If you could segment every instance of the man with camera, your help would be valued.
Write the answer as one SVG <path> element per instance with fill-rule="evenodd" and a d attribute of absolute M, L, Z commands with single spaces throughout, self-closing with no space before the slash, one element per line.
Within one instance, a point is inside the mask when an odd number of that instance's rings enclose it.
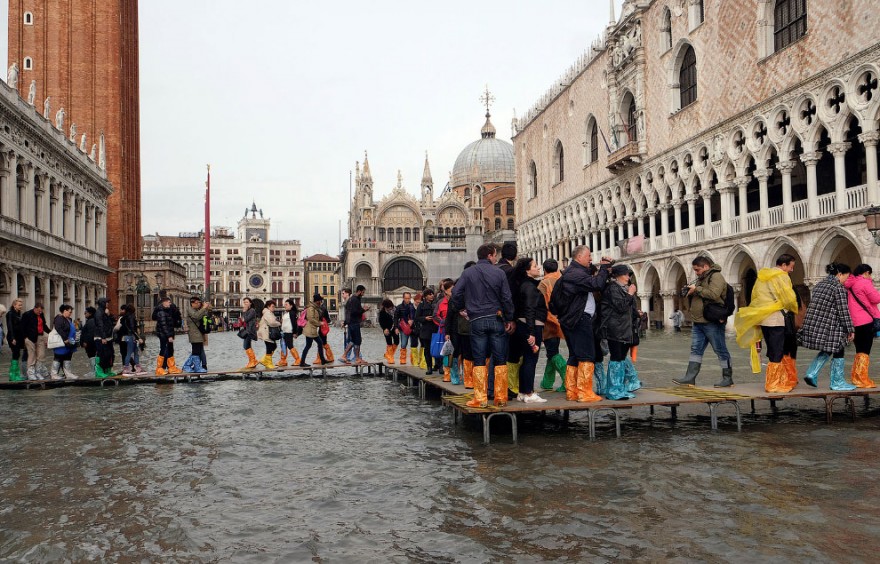
<path fill-rule="evenodd" d="M 703 355 L 708 345 L 712 347 L 718 357 L 722 371 L 722 380 L 714 387 L 728 387 L 733 386 L 731 358 L 725 342 L 725 321 L 715 321 L 705 318 L 705 307 L 710 304 L 719 304 L 724 307 L 728 284 L 721 273 L 721 266 L 712 263 L 706 256 L 698 256 L 692 262 L 693 269 L 698 277 L 696 281 L 681 289 L 682 296 L 690 299 L 689 312 L 692 318 L 693 324 L 691 349 L 687 371 L 683 378 L 672 380 L 679 385 L 694 385 L 701 366 Z"/>
<path fill-rule="evenodd" d="M 571 262 L 555 286 L 551 299 L 551 307 L 557 316 L 569 349 L 569 357 L 566 367 L 565 380 L 566 396 L 569 401 L 589 402 L 602 400 L 593 390 L 593 379 L 596 355 L 593 325 L 597 310 L 597 304 L 593 292 L 604 290 L 613 260 L 607 257 L 602 257 L 598 272 L 594 275 L 590 275 L 591 251 L 586 245 L 573 248 Z"/>

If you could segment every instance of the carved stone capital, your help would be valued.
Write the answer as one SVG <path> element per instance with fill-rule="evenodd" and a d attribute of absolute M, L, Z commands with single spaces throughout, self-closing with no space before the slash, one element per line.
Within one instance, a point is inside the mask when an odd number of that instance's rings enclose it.
<path fill-rule="evenodd" d="M 783 174 L 790 174 L 796 166 L 796 163 L 793 161 L 781 161 L 777 163 L 776 168 Z"/>
<path fill-rule="evenodd" d="M 839 143 L 832 143 L 828 145 L 828 152 L 835 156 L 836 158 L 838 157 L 842 158 L 845 154 L 852 144 L 848 142 L 841 142 Z"/>
<path fill-rule="evenodd" d="M 810 152 L 809 153 L 805 153 L 800 156 L 801 161 L 807 166 L 815 166 L 821 158 L 821 152 Z"/>
<path fill-rule="evenodd" d="M 858 135 L 858 140 L 864 144 L 867 147 L 877 146 L 880 141 L 880 131 L 875 130 L 873 131 L 869 131 Z"/>

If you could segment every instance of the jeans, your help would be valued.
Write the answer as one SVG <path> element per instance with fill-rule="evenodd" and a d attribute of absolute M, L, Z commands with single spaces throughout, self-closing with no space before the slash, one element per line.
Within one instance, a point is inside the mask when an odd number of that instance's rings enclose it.
<path fill-rule="evenodd" d="M 475 366 L 485 366 L 490 355 L 494 366 L 503 366 L 506 362 L 508 347 L 508 337 L 505 332 L 503 320 L 496 316 L 475 319 L 471 323 L 471 344 Z"/>
<path fill-rule="evenodd" d="M 519 344 L 523 361 L 519 373 L 519 393 L 526 395 L 534 392 L 535 371 L 540 352 L 540 348 L 543 331 L 543 326 L 536 326 L 533 332 L 529 330 L 528 326 L 524 323 L 518 321 L 516 325 L 516 331 L 513 337 Z M 528 336 L 534 336 L 537 349 L 534 353 L 532 347 L 528 345 Z"/>
<path fill-rule="evenodd" d="M 732 367 L 729 354 L 725 340 L 725 326 L 720 323 L 693 323 L 692 338 L 690 357 L 689 362 L 702 363 L 703 354 L 710 343 L 718 358 L 720 365 L 723 369 Z"/>
<path fill-rule="evenodd" d="M 567 363 L 570 366 L 576 366 L 580 363 L 585 362 L 594 362 L 596 354 L 595 349 L 595 345 L 596 339 L 594 335 L 592 323 L 592 318 L 588 313 L 583 313 L 574 327 L 569 329 L 563 327 L 563 332 L 567 342 L 569 350 L 569 357 Z"/>
<path fill-rule="evenodd" d="M 128 366 L 133 359 L 132 365 L 140 364 L 138 349 L 135 337 L 132 335 L 126 335 L 124 338 L 127 346 L 126 353 L 123 364 L 124 366 Z"/>
<path fill-rule="evenodd" d="M 400 331 L 399 335 L 400 345 L 400 349 L 404 349 L 408 348 L 409 342 L 412 336 L 411 335 L 407 335 L 401 331 Z"/>
<path fill-rule="evenodd" d="M 348 325 L 348 337 L 351 343 L 356 347 L 360 347 L 362 343 L 361 328 L 360 323 L 353 323 Z"/>
<path fill-rule="evenodd" d="M 385 336 L 386 345 L 390 346 L 399 344 L 399 336 L 395 333 L 393 329 L 389 330 L 389 335 Z"/>

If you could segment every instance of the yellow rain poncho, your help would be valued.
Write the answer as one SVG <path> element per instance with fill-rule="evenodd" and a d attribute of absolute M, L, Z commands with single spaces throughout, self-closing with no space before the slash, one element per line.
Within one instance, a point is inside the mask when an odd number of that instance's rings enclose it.
<path fill-rule="evenodd" d="M 757 281 L 752 292 L 752 298 L 749 306 L 739 308 L 735 316 L 734 325 L 738 345 L 742 348 L 750 348 L 752 373 L 760 373 L 760 359 L 755 345 L 763 338 L 760 325 L 768 316 L 777 311 L 786 310 L 794 313 L 798 312 L 797 299 L 789 275 L 785 272 L 777 268 L 764 268 L 759 271 Z"/>

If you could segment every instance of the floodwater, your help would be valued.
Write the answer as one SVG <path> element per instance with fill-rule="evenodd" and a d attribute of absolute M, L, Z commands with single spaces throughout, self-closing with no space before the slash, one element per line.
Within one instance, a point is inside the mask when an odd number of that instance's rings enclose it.
<path fill-rule="evenodd" d="M 850 421 L 838 406 L 834 425 L 826 425 L 821 402 L 785 405 L 775 418 L 765 404 L 746 416 L 741 434 L 728 416 L 721 417 L 719 432 L 710 431 L 705 407 L 682 411 L 675 425 L 660 407 L 653 419 L 643 410 L 626 415 L 620 440 L 607 420 L 600 424 L 598 440 L 588 440 L 586 415 L 574 413 L 566 429 L 554 417 L 520 419 L 520 445 L 512 445 L 502 425 L 493 430 L 493 445 L 485 447 L 476 422 L 454 425 L 449 411 L 382 377 L 332 377 L 285 381 L 243 381 L 0 392 L 0 561 L 356 562 L 599 562 L 617 560 L 735 562 L 764 561 L 875 561 L 880 528 L 878 466 L 880 409 L 859 404 L 857 421 Z M 647 385 L 660 385 L 686 364 L 688 336 L 656 333 L 643 342 L 638 363 Z M 212 335 L 208 355 L 215 369 L 245 364 L 238 338 L 229 333 Z M 377 330 L 365 330 L 369 358 L 379 359 L 385 348 Z M 706 381 L 719 377 L 708 355 L 704 369 Z M 185 337 L 178 339 L 178 360 L 184 359 Z M 745 366 L 745 355 L 737 352 L 737 368 Z M 755 379 L 738 368 L 735 378 Z M 801 369 L 812 356 L 804 350 Z M 0 359 L 6 368 L 8 348 Z"/>

